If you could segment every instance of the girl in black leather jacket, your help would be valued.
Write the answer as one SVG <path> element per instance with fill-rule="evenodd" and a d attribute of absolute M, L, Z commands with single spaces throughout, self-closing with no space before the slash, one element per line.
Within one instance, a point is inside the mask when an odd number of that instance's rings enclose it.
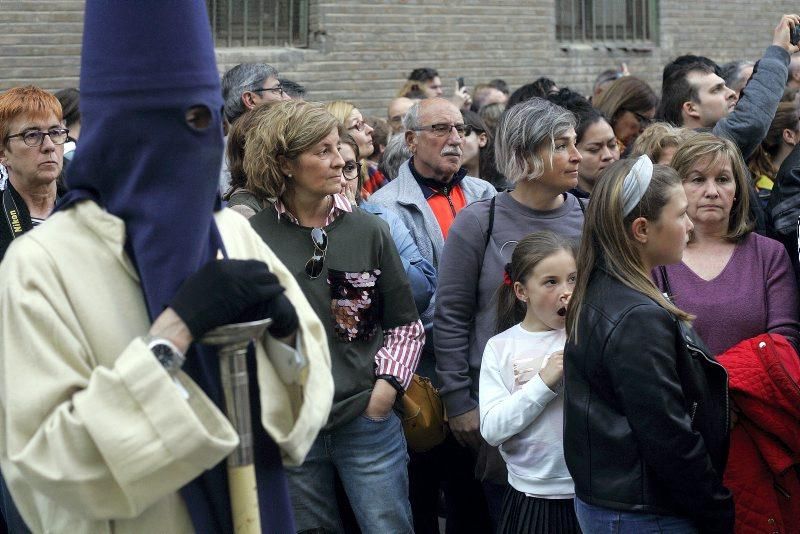
<path fill-rule="evenodd" d="M 653 165 L 645 155 L 637 160 L 619 161 L 608 168 L 593 194 L 587 213 L 578 260 L 578 278 L 567 318 L 568 341 L 565 351 L 565 458 L 575 483 L 577 516 L 584 532 L 732 532 L 733 523 L 733 499 L 722 483 L 728 444 L 728 410 L 727 373 L 710 355 L 688 324 L 692 317 L 675 306 L 659 292 L 648 274 L 655 266 L 680 262 L 692 225 L 686 214 L 687 202 L 678 174 L 666 166 Z"/>

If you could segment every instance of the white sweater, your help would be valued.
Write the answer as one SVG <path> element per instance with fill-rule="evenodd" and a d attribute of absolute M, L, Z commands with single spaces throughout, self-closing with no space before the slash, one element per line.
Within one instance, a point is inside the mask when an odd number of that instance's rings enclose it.
<path fill-rule="evenodd" d="M 565 331 L 527 332 L 519 324 L 489 339 L 485 348 L 480 373 L 479 400 L 481 433 L 488 443 L 498 446 L 508 468 L 509 483 L 517 490 L 531 496 L 545 498 L 570 498 L 574 496 L 574 485 L 566 466 L 563 449 L 563 398 L 548 388 L 538 374 L 548 355 L 564 348 L 566 337 Z"/>

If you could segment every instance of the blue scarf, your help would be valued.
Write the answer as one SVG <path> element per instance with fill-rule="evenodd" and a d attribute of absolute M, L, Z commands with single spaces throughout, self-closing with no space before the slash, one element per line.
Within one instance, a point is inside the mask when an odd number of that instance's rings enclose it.
<path fill-rule="evenodd" d="M 137 269 L 151 321 L 166 308 L 182 282 L 204 264 L 226 253 L 212 213 L 221 208 L 217 187 L 223 152 L 221 89 L 206 8 L 202 0 L 146 0 L 128 1 L 86 0 L 80 84 L 82 125 L 81 140 L 67 173 L 68 192 L 56 209 L 66 209 L 83 199 L 91 199 L 126 223 L 126 251 Z M 256 454 L 256 467 L 264 532 L 294 532 L 286 482 L 278 448 L 261 426 L 256 382 L 251 380 Z M 233 532 L 225 462 L 221 463 L 180 489 L 197 533 Z M 218 359 L 214 350 L 194 344 L 183 368 L 221 409 L 224 405 Z M 201 109 L 211 117 L 206 128 L 194 128 L 186 122 L 186 113 L 191 108 Z M 250 357 L 251 378 L 255 377 L 255 365 Z"/>

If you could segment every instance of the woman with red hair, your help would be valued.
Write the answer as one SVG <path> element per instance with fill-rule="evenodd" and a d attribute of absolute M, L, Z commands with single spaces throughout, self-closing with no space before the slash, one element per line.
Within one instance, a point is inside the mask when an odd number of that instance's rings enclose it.
<path fill-rule="evenodd" d="M 64 127 L 62 119 L 62 107 L 54 95 L 34 86 L 12 88 L 0 95 L 0 162 L 5 168 L 8 174 L 7 184 L 2 194 L 2 203 L 4 215 L 0 221 L 0 261 L 8 247 L 15 238 L 36 226 L 50 214 L 55 204 L 57 194 L 56 181 L 61 172 L 63 163 L 63 145 L 67 139 L 69 130 Z"/>

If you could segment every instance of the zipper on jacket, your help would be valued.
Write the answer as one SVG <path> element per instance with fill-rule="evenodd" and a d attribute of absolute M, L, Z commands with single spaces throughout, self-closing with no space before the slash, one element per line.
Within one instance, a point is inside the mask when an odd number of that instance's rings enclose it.
<path fill-rule="evenodd" d="M 452 215 L 455 219 L 456 215 L 456 211 L 453 203 L 449 194 L 451 190 L 450 191 L 449 186 L 445 186 L 440 192 L 444 195 L 447 200 L 451 210 Z"/>
<path fill-rule="evenodd" d="M 726 435 L 730 435 L 730 401 L 729 394 L 728 375 L 727 371 L 723 365 L 707 356 L 703 351 L 689 341 L 689 335 L 685 336 L 687 348 L 692 352 L 698 354 L 709 363 L 720 368 L 725 375 L 724 391 L 725 407 L 725 423 Z"/>
<path fill-rule="evenodd" d="M 693 425 L 696 414 L 696 413 L 698 406 L 698 401 L 697 403 L 696 401 L 692 403 L 692 406 L 690 410 L 690 421 Z"/>
<path fill-rule="evenodd" d="M 792 499 L 791 498 L 791 494 L 775 480 L 774 482 L 773 480 L 773 485 L 776 490 L 777 491 L 788 500 Z"/>

